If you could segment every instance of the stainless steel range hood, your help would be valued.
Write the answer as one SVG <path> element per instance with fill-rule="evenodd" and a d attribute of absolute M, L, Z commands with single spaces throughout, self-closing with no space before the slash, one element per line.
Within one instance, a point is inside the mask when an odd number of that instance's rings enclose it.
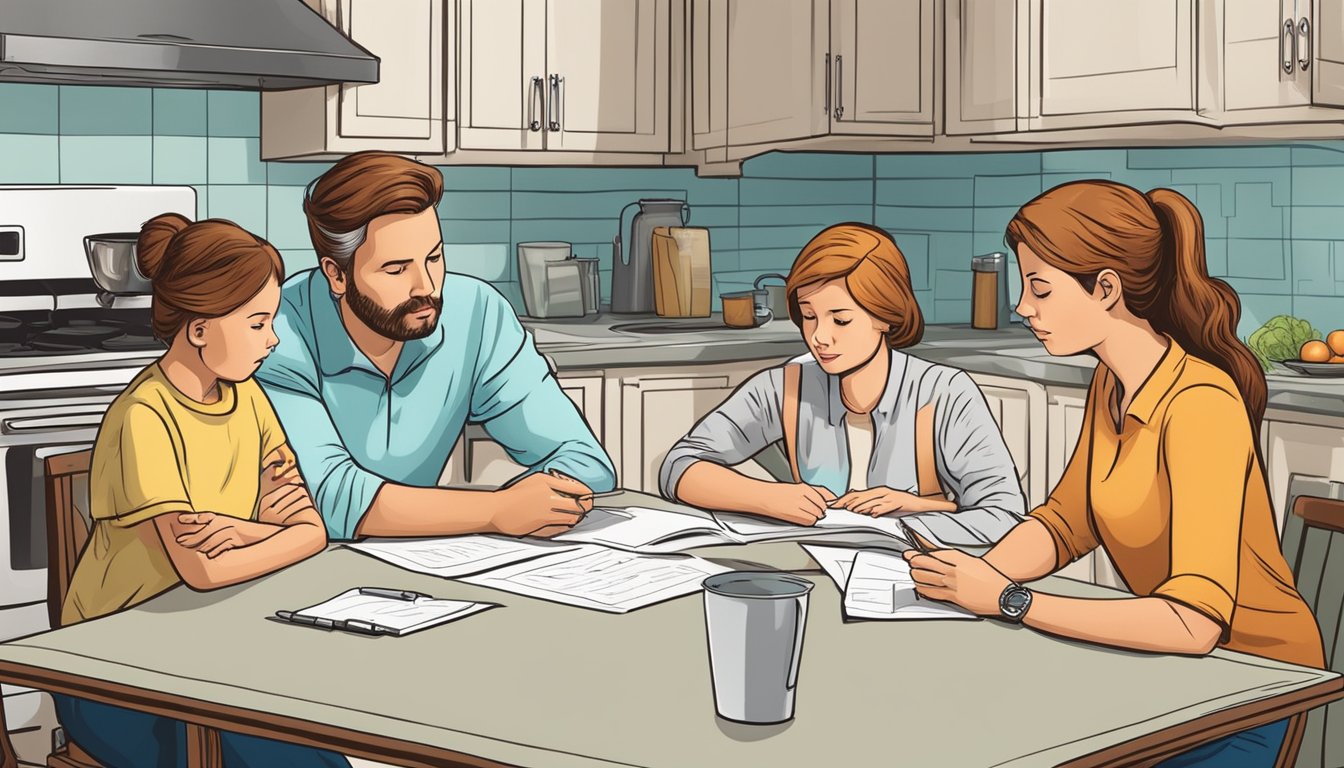
<path fill-rule="evenodd" d="M 300 0 L 0 0 L 0 81 L 15 82 L 277 90 L 351 82 L 377 83 L 379 59 L 349 40 Z"/>

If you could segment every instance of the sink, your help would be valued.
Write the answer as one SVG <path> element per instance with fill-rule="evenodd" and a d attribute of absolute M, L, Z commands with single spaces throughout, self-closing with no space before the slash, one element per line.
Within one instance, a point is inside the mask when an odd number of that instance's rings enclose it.
<path fill-rule="evenodd" d="M 666 320 L 662 321 L 646 321 L 618 324 L 611 327 L 611 331 L 634 334 L 668 334 L 693 333 L 711 331 L 749 331 L 754 329 L 745 329 L 733 328 L 725 325 L 720 321 L 707 320 L 689 321 L 681 321 Z"/>

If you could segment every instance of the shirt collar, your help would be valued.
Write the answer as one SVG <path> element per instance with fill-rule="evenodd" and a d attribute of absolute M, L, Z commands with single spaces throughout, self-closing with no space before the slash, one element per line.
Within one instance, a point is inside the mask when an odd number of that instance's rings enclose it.
<path fill-rule="evenodd" d="M 908 355 L 896 349 L 891 349 L 888 380 L 881 397 L 873 411 L 886 417 L 895 409 L 907 367 Z M 839 426 L 843 421 L 846 411 L 840 392 L 840 375 L 828 375 L 828 420 L 832 426 Z"/>
<path fill-rule="evenodd" d="M 318 363 L 324 375 L 333 376 L 352 370 L 363 370 L 383 379 L 383 374 L 354 343 L 345 327 L 339 311 L 339 299 L 331 293 L 324 275 L 318 270 L 314 270 L 309 282 L 309 302 L 313 308 L 314 332 L 317 344 Z M 392 383 L 396 383 L 418 367 L 440 346 L 443 336 L 443 318 L 441 314 L 433 332 L 429 336 L 404 342 L 391 378 Z"/>
<path fill-rule="evenodd" d="M 1133 417 L 1145 425 L 1149 423 L 1163 397 L 1175 386 L 1186 357 L 1184 349 L 1170 336 L 1166 336 L 1168 343 L 1168 348 L 1154 369 L 1140 386 L 1132 399 L 1125 415 Z M 1110 372 L 1111 388 L 1108 398 L 1113 396 L 1117 380 L 1113 371 Z"/>

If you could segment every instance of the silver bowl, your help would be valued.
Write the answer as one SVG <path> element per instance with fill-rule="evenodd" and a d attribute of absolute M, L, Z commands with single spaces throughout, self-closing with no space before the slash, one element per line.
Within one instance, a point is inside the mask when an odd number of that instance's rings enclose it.
<path fill-rule="evenodd" d="M 150 294 L 151 290 L 151 281 L 140 273 L 136 260 L 136 249 L 139 233 L 105 233 L 86 236 L 84 241 L 90 269 L 94 280 L 102 290 L 110 294 L 123 295 Z"/>

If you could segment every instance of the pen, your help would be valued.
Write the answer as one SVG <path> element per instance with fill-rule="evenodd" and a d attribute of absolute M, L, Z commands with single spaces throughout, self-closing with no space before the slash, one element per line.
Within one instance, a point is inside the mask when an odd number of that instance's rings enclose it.
<path fill-rule="evenodd" d="M 898 518 L 897 522 L 905 538 L 922 554 L 929 555 L 929 550 L 924 545 L 920 537 L 917 536 L 904 521 Z M 914 599 L 917 601 L 921 599 L 916 586 L 913 591 Z"/>
<path fill-rule="evenodd" d="M 338 630 L 369 635 L 379 635 L 387 632 L 382 627 L 366 622 L 354 619 L 342 621 L 336 621 L 324 618 L 299 615 L 294 612 L 281 610 L 276 612 L 275 617 L 288 623 L 315 627 L 326 630 Z"/>
<path fill-rule="evenodd" d="M 591 492 L 582 494 L 572 494 L 561 491 L 562 495 L 569 496 L 574 498 L 587 500 L 589 499 L 610 497 L 622 494 L 625 491 L 619 490 L 613 490 L 611 491 L 596 493 Z M 560 472 L 551 468 L 547 473 L 554 477 L 575 482 L 580 482 Z"/>
<path fill-rule="evenodd" d="M 369 596 L 400 600 L 413 601 L 420 598 L 431 598 L 431 596 L 419 592 L 392 589 L 369 587 L 360 587 L 357 592 L 363 596 Z"/>

